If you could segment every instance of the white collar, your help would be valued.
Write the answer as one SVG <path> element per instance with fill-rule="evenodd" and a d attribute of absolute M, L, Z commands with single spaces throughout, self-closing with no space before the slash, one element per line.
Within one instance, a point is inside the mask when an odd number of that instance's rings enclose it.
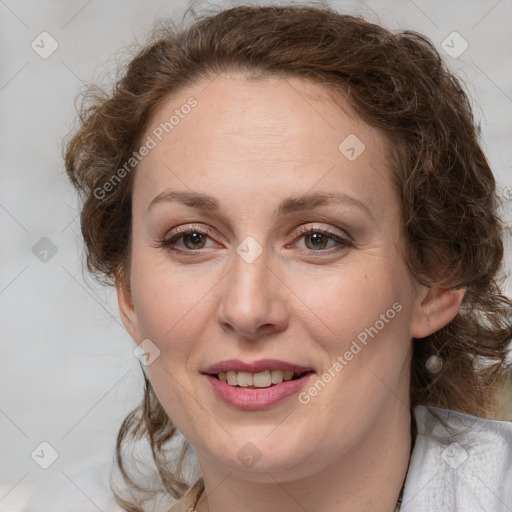
<path fill-rule="evenodd" d="M 490 420 L 454 411 L 433 407 L 417 406 L 414 410 L 418 431 L 405 484 L 401 512 L 512 512 L 512 422 Z"/>

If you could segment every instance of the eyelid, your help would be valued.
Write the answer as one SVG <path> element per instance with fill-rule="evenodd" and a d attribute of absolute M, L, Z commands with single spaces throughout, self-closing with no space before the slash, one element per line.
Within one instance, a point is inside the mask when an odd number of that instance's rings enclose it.
<path fill-rule="evenodd" d="M 345 231 L 336 231 L 329 227 L 324 227 L 317 223 L 311 223 L 309 224 L 300 226 L 297 234 L 299 235 L 313 231 L 317 230 L 320 232 L 325 232 L 331 235 L 338 236 L 336 237 L 344 238 L 351 242 L 353 238 Z"/>
<path fill-rule="evenodd" d="M 352 237 L 346 231 L 338 232 L 329 227 L 324 227 L 316 223 L 306 223 L 299 227 L 297 232 L 293 240 L 295 241 L 306 234 L 314 232 L 329 235 L 338 245 L 326 250 L 321 250 L 317 251 L 299 248 L 299 250 L 306 251 L 320 255 L 329 253 L 337 248 L 339 249 L 343 246 L 348 246 L 353 244 Z M 194 232 L 207 236 L 214 241 L 218 235 L 210 228 L 192 224 L 181 226 L 173 230 L 158 241 L 159 246 L 176 253 L 190 253 L 192 254 L 204 252 L 203 248 L 199 249 L 171 249 L 171 243 L 182 238 L 180 235 L 185 235 Z"/>
<path fill-rule="evenodd" d="M 185 225 L 172 230 L 165 238 L 170 238 L 182 233 L 188 233 L 192 231 L 196 231 L 207 234 L 212 237 L 217 236 L 215 232 L 209 228 L 193 224 Z"/>
<path fill-rule="evenodd" d="M 184 235 L 188 234 L 192 232 L 198 232 L 199 234 L 206 235 L 213 240 L 218 236 L 214 231 L 209 228 L 193 224 L 188 225 L 184 225 L 172 230 L 162 238 L 158 240 L 159 247 L 162 247 L 171 250 L 169 246 L 174 239 L 179 239 L 182 237 L 179 235 Z M 177 250 L 174 252 L 189 252 L 193 254 L 194 250 L 189 249 L 185 251 L 181 250 Z M 202 249 L 197 249 L 200 251 Z"/>
<path fill-rule="evenodd" d="M 208 227 L 205 227 L 193 224 L 181 226 L 173 230 L 165 236 L 165 240 L 181 233 L 188 233 L 191 231 L 196 230 L 199 232 L 203 232 L 209 236 L 213 238 L 219 235 Z M 303 234 L 315 229 L 326 232 L 330 234 L 342 237 L 345 237 L 351 240 L 351 236 L 345 231 L 340 232 L 328 227 L 327 228 L 318 223 L 310 223 L 299 226 L 298 230 L 297 235 Z"/>

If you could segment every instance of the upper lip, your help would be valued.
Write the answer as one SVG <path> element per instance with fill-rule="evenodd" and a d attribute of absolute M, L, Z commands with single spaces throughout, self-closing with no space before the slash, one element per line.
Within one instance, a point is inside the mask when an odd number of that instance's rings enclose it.
<path fill-rule="evenodd" d="M 213 375 L 227 371 L 244 371 L 252 373 L 256 373 L 268 370 L 273 370 L 277 369 L 293 371 L 295 373 L 302 373 L 312 371 L 311 367 L 296 364 L 275 359 L 263 359 L 251 362 L 245 362 L 238 359 L 231 359 L 218 362 L 205 369 L 202 373 Z"/>

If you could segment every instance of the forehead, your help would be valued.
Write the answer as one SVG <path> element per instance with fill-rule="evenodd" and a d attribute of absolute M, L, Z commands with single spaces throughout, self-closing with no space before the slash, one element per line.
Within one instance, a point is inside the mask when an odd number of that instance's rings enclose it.
<path fill-rule="evenodd" d="M 383 192 L 381 187 L 390 185 L 386 141 L 379 132 L 362 121 L 341 97 L 333 98 L 332 89 L 300 78 L 267 78 L 259 80 L 248 80 L 240 76 L 217 76 L 199 82 L 168 98 L 151 119 L 143 139 L 153 138 L 155 146 L 139 165 L 136 175 L 136 191 L 148 201 L 166 187 L 188 188 L 198 191 L 208 188 L 211 193 L 225 194 L 229 190 L 242 194 L 242 187 L 276 195 L 292 192 L 302 193 L 314 187 L 326 191 L 345 188 L 367 197 Z"/>

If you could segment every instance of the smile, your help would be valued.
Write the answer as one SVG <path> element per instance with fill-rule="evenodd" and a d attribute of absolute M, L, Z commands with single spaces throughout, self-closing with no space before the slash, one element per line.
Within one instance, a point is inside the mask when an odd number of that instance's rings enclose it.
<path fill-rule="evenodd" d="M 234 387 L 257 388 L 266 388 L 280 384 L 284 381 L 289 381 L 300 378 L 306 372 L 298 373 L 290 370 L 274 369 L 272 370 L 267 370 L 256 373 L 241 371 L 237 372 L 232 370 L 219 372 L 216 376 L 220 381 Z"/>
<path fill-rule="evenodd" d="M 201 373 L 206 377 L 216 397 L 229 406 L 239 409 L 248 410 L 267 409 L 300 392 L 314 372 L 311 367 L 294 364 L 277 360 L 267 359 L 250 363 L 246 363 L 239 360 L 229 360 L 214 364 Z"/>

